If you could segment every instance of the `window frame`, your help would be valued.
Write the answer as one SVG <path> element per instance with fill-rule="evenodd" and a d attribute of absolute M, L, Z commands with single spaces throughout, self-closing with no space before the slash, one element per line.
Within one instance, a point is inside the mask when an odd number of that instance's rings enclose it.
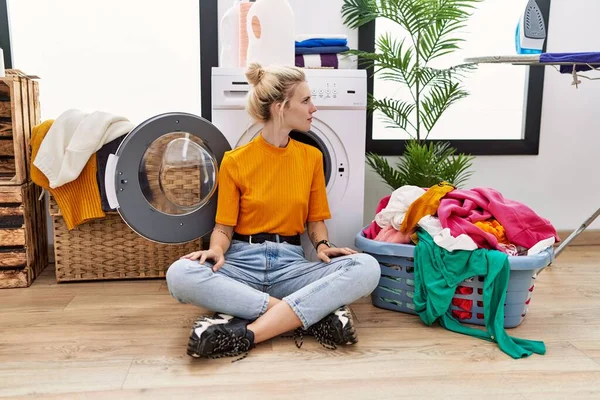
<path fill-rule="evenodd" d="M 8 0 L 0 0 L 0 48 L 2 48 L 4 56 L 4 61 L 5 69 L 12 69 L 12 55 L 10 35 L 10 24 L 8 18 Z"/>
<path fill-rule="evenodd" d="M 524 116 L 525 120 L 524 129 L 524 137 L 520 139 L 494 139 L 468 140 L 464 139 L 436 140 L 428 140 L 428 142 L 438 142 L 442 141 L 449 142 L 458 152 L 474 155 L 539 155 L 539 146 L 545 71 L 545 66 L 528 66 L 529 72 L 527 80 L 528 84 L 525 97 L 526 105 Z M 385 156 L 399 156 L 403 154 L 407 141 L 402 139 L 373 139 L 373 115 L 370 111 L 367 116 L 367 128 L 366 151 Z M 375 52 L 376 30 L 374 21 L 359 27 L 359 49 L 368 52 Z M 551 0 L 535 0 L 539 6 L 546 24 L 546 31 L 548 32 L 549 13 Z M 374 86 L 374 78 L 371 70 L 367 79 L 367 89 L 369 94 L 373 94 Z M 542 51 L 546 52 L 546 39 Z"/>

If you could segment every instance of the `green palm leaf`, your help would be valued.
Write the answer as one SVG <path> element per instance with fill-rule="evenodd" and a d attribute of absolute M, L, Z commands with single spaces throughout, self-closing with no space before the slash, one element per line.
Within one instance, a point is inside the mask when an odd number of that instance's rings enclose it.
<path fill-rule="evenodd" d="M 400 100 L 386 98 L 379 100 L 375 99 L 371 96 L 369 96 L 369 100 L 368 109 L 375 111 L 380 111 L 385 117 L 384 119 L 393 124 L 386 127 L 393 128 L 400 128 L 406 131 L 409 126 L 415 129 L 414 125 L 410 121 L 411 115 L 415 108 L 415 104 L 408 103 Z"/>
<path fill-rule="evenodd" d="M 459 83 L 444 83 L 440 85 L 434 86 L 429 93 L 425 95 L 421 102 L 421 106 L 419 111 L 420 117 L 424 124 L 425 129 L 430 132 L 444 112 L 455 102 L 467 96 L 468 92 L 460 87 Z"/>
<path fill-rule="evenodd" d="M 446 110 L 453 104 L 469 94 L 461 85 L 462 79 L 476 67 L 472 64 L 459 64 L 446 69 L 432 68 L 428 63 L 432 60 L 445 56 L 459 49 L 463 39 L 456 34 L 466 26 L 467 22 L 480 0 L 344 0 L 341 12 L 345 24 L 352 28 L 357 28 L 367 23 L 381 19 L 392 21 L 408 34 L 409 40 L 396 38 L 390 31 L 377 36 L 374 53 L 354 50 L 345 53 L 358 56 L 359 65 L 370 69 L 371 74 L 381 80 L 406 86 L 412 97 L 412 102 L 393 98 L 376 99 L 369 95 L 368 110 L 380 113 L 388 128 L 402 129 L 411 137 L 406 143 L 403 155 L 392 168 L 387 159 L 373 153 L 367 154 L 367 163 L 393 189 L 409 184 L 424 187 L 430 187 L 442 181 L 447 181 L 457 186 L 463 185 L 471 175 L 473 156 L 457 153 L 448 142 L 433 142 L 427 140 L 429 134 Z M 427 131 L 422 141 L 422 131 Z"/>

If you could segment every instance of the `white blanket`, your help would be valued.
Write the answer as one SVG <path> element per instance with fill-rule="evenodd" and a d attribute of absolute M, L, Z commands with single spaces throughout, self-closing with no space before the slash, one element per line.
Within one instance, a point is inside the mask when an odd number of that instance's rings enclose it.
<path fill-rule="evenodd" d="M 110 114 L 105 112 L 97 111 L 90 114 L 75 109 L 71 109 L 64 112 L 55 120 L 41 144 L 33 164 L 48 177 L 50 188 L 56 188 L 74 180 L 78 177 L 91 156 L 105 144 L 133 130 L 133 124 L 123 117 Z"/>
<path fill-rule="evenodd" d="M 375 217 L 376 223 L 382 228 L 392 225 L 394 229 L 399 230 L 403 220 L 411 204 L 425 193 L 425 190 L 416 186 L 406 185 L 397 189 L 392 193 L 389 201 L 386 207 L 379 212 Z"/>

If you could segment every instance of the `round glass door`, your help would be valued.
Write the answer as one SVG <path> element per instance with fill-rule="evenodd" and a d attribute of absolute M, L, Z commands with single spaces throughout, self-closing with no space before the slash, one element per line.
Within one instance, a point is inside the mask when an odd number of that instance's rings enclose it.
<path fill-rule="evenodd" d="M 140 187 L 148 204 L 161 213 L 172 215 L 182 215 L 190 213 L 206 204 L 216 192 L 218 169 L 217 160 L 209 151 L 203 140 L 189 133 L 174 132 L 165 134 L 157 139 L 149 146 L 144 155 L 139 170 Z"/>
<path fill-rule="evenodd" d="M 123 220 L 137 233 L 150 240 L 161 243 L 184 243 L 203 236 L 210 232 L 214 226 L 217 201 L 218 173 L 220 164 L 224 155 L 231 147 L 225 137 L 212 123 L 195 115 L 180 113 L 170 113 L 156 116 L 139 125 L 126 136 L 117 150 L 117 159 L 113 174 L 115 195 L 118 203 L 118 210 Z"/>

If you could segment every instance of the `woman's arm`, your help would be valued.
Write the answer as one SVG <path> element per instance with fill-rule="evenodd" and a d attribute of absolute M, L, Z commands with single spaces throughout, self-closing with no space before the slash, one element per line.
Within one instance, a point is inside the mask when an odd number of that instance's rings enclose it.
<path fill-rule="evenodd" d="M 234 228 L 235 227 L 216 223 L 210 238 L 210 249 L 212 250 L 219 251 L 221 254 L 225 254 L 229 247 L 231 243 Z"/>
<path fill-rule="evenodd" d="M 331 257 L 354 254 L 358 252 L 349 248 L 340 248 L 334 247 L 330 243 L 331 247 L 324 243 L 321 243 L 316 250 L 318 258 L 323 261 L 329 263 Z M 313 222 L 307 222 L 307 228 L 309 237 L 313 245 L 313 247 L 323 240 L 328 240 L 328 231 L 324 221 L 317 221 Z"/>
<path fill-rule="evenodd" d="M 326 225 L 324 221 L 315 221 L 313 222 L 308 222 L 307 226 L 309 237 L 312 243 L 313 247 L 316 247 L 319 242 L 323 240 L 328 240 L 328 231 Z M 318 254 L 319 248 L 328 247 L 327 245 L 321 244 L 316 250 Z"/>

